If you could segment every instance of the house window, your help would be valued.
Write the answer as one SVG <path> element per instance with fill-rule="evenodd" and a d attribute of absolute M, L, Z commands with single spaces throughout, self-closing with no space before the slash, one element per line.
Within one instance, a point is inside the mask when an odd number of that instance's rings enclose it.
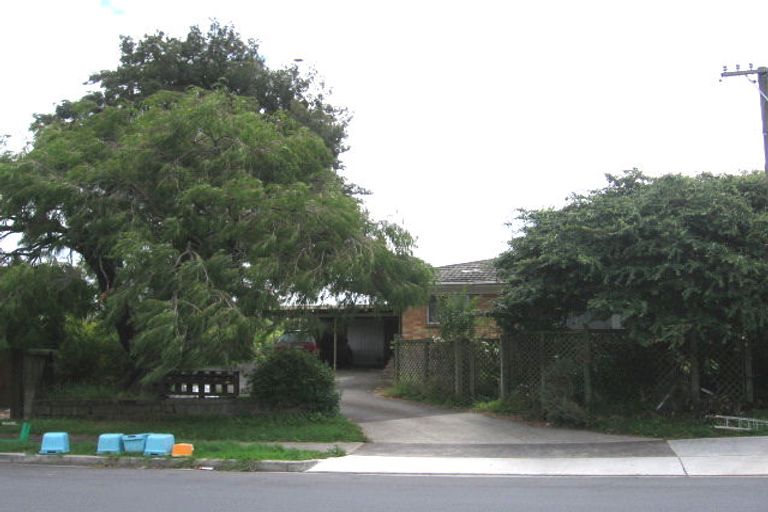
<path fill-rule="evenodd" d="M 439 302 L 437 296 L 431 294 L 429 301 L 427 311 L 427 325 L 439 325 L 439 314 L 438 310 Z"/>

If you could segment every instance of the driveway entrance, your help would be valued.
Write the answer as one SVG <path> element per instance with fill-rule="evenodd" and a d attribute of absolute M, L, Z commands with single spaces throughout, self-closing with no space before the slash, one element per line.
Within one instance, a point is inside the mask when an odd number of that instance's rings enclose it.
<path fill-rule="evenodd" d="M 663 446 L 666 453 L 666 443 L 645 438 L 609 435 L 580 430 L 573 430 L 530 425 L 506 418 L 434 406 L 405 400 L 384 398 L 374 391 L 385 384 L 380 370 L 338 371 L 337 382 L 342 394 L 342 414 L 360 425 L 370 442 L 355 454 L 444 455 L 457 456 L 493 457 L 528 456 L 532 453 L 572 456 L 583 454 L 594 456 L 621 456 L 629 450 L 635 455 L 639 450 L 651 456 Z"/>

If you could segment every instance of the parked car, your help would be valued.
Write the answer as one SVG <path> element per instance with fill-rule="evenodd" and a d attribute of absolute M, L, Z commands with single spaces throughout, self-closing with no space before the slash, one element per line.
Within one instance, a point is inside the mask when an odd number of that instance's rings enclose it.
<path fill-rule="evenodd" d="M 288 331 L 279 337 L 275 344 L 275 350 L 285 350 L 290 348 L 301 349 L 315 354 L 319 353 L 319 346 L 315 337 L 312 333 L 304 331 Z"/>

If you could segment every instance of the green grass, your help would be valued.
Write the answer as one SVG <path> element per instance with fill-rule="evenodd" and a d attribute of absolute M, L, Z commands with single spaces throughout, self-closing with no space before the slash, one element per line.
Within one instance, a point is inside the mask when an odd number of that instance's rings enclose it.
<path fill-rule="evenodd" d="M 195 458 L 213 458 L 239 460 L 301 460 L 321 458 L 326 458 L 330 456 L 339 456 L 345 453 L 337 448 L 324 452 L 319 451 L 285 448 L 281 446 L 259 444 L 255 443 L 241 443 L 229 441 L 203 441 L 195 444 Z"/>
<path fill-rule="evenodd" d="M 144 421 L 89 420 L 81 419 L 31 419 L 32 436 L 38 436 L 45 432 L 62 431 L 71 434 L 71 454 L 95 454 L 98 435 L 107 432 L 121 432 L 126 434 L 148 432 L 172 432 L 178 442 L 189 442 L 195 446 L 194 459 L 207 458 L 232 459 L 237 461 L 268 460 L 300 460 L 331 457 L 343 455 L 343 451 L 334 448 L 326 452 L 286 448 L 265 442 L 320 442 L 325 443 L 366 441 L 359 427 L 340 415 L 333 416 L 309 414 L 305 415 L 275 415 L 259 417 L 191 417 Z M 20 425 L 0 425 L 0 452 L 18 452 L 35 453 L 41 448 L 38 438 L 22 444 L 16 438 Z"/>
<path fill-rule="evenodd" d="M 0 422 L 0 436 L 3 436 L 5 438 L 18 438 L 21 429 L 22 421 L 17 421 L 3 420 L 3 422 Z M 0 441 L 4 441 L 1 438 Z"/>
<path fill-rule="evenodd" d="M 146 421 L 93 420 L 79 419 L 31 419 L 32 434 L 39 434 L 49 431 L 61 431 L 68 432 L 72 435 L 96 436 L 106 432 L 138 433 L 147 432 L 171 432 L 180 440 L 219 440 L 249 442 L 268 442 L 283 441 L 306 442 L 351 442 L 366 441 L 359 427 L 340 415 L 332 416 L 313 414 L 302 415 L 292 414 L 246 417 L 190 417 L 161 419 Z"/>
<path fill-rule="evenodd" d="M 629 416 L 612 415 L 608 416 L 599 416 L 593 419 L 590 425 L 590 429 L 606 433 L 643 436 L 667 439 L 674 439 L 745 436 L 768 435 L 768 430 L 754 431 L 733 431 L 714 428 L 712 421 L 699 415 L 689 414 L 681 414 L 672 416 L 647 413 Z M 744 416 L 761 418 L 761 414 L 753 412 Z"/>
<path fill-rule="evenodd" d="M 344 451 L 335 447 L 327 451 L 308 450 L 287 448 L 277 445 L 269 445 L 257 443 L 245 443 L 230 441 L 199 441 L 194 443 L 194 459 L 224 459 L 244 461 L 253 460 L 287 460 L 291 461 L 324 458 L 344 455 Z M 36 441 L 31 441 L 24 443 L 16 441 L 2 441 L 0 445 L 0 452 L 26 453 L 31 454 L 38 453 L 41 445 Z M 96 438 L 91 441 L 80 441 L 70 442 L 70 455 L 96 455 Z M 119 456 L 130 457 L 141 457 L 141 453 L 125 453 Z"/>
<path fill-rule="evenodd" d="M 467 407 L 468 403 L 464 401 L 457 400 L 452 394 L 444 392 L 440 390 L 424 390 L 419 386 L 412 385 L 405 383 L 398 383 L 391 387 L 387 388 L 382 391 L 382 395 L 391 398 L 398 398 L 422 402 L 440 406 L 456 408 Z"/>

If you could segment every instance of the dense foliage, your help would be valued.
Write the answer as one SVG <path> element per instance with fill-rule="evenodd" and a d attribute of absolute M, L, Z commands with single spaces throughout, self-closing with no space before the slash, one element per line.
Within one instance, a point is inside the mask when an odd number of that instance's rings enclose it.
<path fill-rule="evenodd" d="M 82 273 L 76 268 L 66 265 L 55 265 L 49 264 L 33 266 L 25 263 L 19 263 L 6 267 L 0 267 L 0 350 L 5 348 L 22 349 L 57 348 L 66 336 L 66 328 L 69 318 L 85 315 L 90 309 L 93 290 L 83 279 Z"/>
<path fill-rule="evenodd" d="M 55 387 L 66 387 L 76 384 L 90 384 L 108 389 L 119 388 L 131 370 L 131 362 L 128 354 L 122 349 L 113 330 L 98 321 L 74 319 L 70 317 L 65 324 L 63 341 L 59 344 L 54 363 Z"/>
<path fill-rule="evenodd" d="M 251 397 L 258 402 L 271 408 L 326 413 L 338 412 L 340 396 L 336 389 L 333 371 L 315 355 L 300 349 L 289 349 L 270 353 L 251 375 Z"/>
<path fill-rule="evenodd" d="M 727 343 L 745 338 L 757 340 L 768 319 L 768 258 L 768 183 L 762 173 L 736 176 L 701 175 L 694 177 L 672 175 L 651 179 L 634 170 L 619 177 L 609 176 L 607 188 L 573 197 L 565 208 L 522 212 L 520 219 L 525 223 L 521 233 L 510 241 L 510 248 L 498 262 L 506 280 L 506 289 L 497 314 L 507 329 L 549 329 L 562 327 L 574 315 L 589 311 L 595 320 L 619 315 L 630 336 L 643 343 L 664 342 L 674 349 L 688 343 Z"/>
<path fill-rule="evenodd" d="M 137 41 L 127 36 L 121 37 L 121 52 L 120 65 L 114 70 L 103 70 L 90 76 L 90 83 L 100 85 L 102 89 L 83 98 L 86 102 L 63 101 L 56 109 L 54 114 L 36 115 L 37 128 L 59 121 L 73 121 L 100 111 L 106 107 L 138 102 L 160 91 L 185 92 L 190 86 L 209 90 L 224 89 L 236 95 L 254 98 L 260 112 L 270 114 L 281 112 L 296 120 L 321 137 L 336 157 L 342 151 L 348 118 L 346 111 L 326 102 L 323 84 L 318 84 L 315 75 L 301 74 L 296 66 L 285 69 L 269 69 L 254 40 L 243 41 L 233 27 L 222 25 L 214 21 L 206 34 L 194 25 L 185 38 L 170 37 L 161 31 Z"/>
<path fill-rule="evenodd" d="M 455 342 L 467 341 L 474 338 L 474 329 L 478 312 L 476 303 L 476 299 L 464 294 L 447 294 L 439 297 L 438 308 L 438 317 L 440 324 L 440 334 L 442 338 L 448 341 Z"/>
<path fill-rule="evenodd" d="M 273 71 L 266 68 L 254 42 L 243 43 L 231 28 L 214 24 L 206 36 L 194 27 L 184 41 L 157 34 L 138 42 L 123 38 L 121 65 L 114 71 L 102 71 L 92 77 L 103 89 L 76 101 L 62 103 L 52 115 L 38 116 L 33 149 L 0 159 L 0 237 L 19 236 L 18 246 L 5 260 L 38 263 L 68 254 L 81 261 L 97 287 L 101 316 L 115 328 L 120 342 L 147 382 L 157 379 L 173 369 L 225 363 L 250 357 L 254 336 L 271 325 L 264 316 L 284 304 L 310 301 L 325 293 L 350 298 L 358 293 L 399 308 L 423 299 L 430 272 L 425 264 L 411 255 L 412 239 L 400 226 L 372 221 L 336 170 L 346 121 L 341 112 L 309 94 L 311 79 L 301 77 L 295 69 Z"/>

